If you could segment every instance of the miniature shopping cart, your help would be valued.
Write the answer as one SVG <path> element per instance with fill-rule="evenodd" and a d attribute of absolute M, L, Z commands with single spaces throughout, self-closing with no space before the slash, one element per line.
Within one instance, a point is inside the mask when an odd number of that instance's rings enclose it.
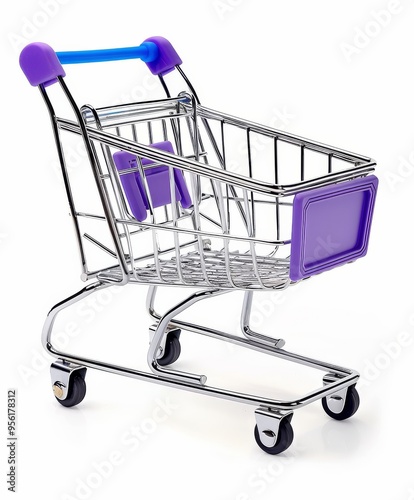
<path fill-rule="evenodd" d="M 291 422 L 293 411 L 320 399 L 326 413 L 338 421 L 348 418 L 358 410 L 359 398 L 355 386 L 359 376 L 356 371 L 294 354 L 282 349 L 285 342 L 254 331 L 249 327 L 254 291 L 284 290 L 300 281 L 366 255 L 378 181 L 373 174 L 375 162 L 371 159 L 225 114 L 202 106 L 193 87 L 181 68 L 182 61 L 170 43 L 162 37 L 152 37 L 138 47 L 106 50 L 55 53 L 47 44 L 33 43 L 22 49 L 20 64 L 30 83 L 38 87 L 49 111 L 81 260 L 82 280 L 88 282 L 82 290 L 55 305 L 48 314 L 44 327 L 42 341 L 45 348 L 56 360 L 51 367 L 53 392 L 58 402 L 67 407 L 80 403 L 85 398 L 85 369 L 93 368 L 256 406 L 255 440 L 269 454 L 280 454 L 291 445 L 293 438 Z M 149 370 L 143 371 L 62 352 L 52 344 L 52 330 L 57 315 L 66 308 L 107 287 L 123 286 L 130 282 L 149 286 L 147 305 L 155 324 L 150 327 L 150 342 L 147 358 Z M 182 330 L 210 337 L 324 371 L 323 385 L 298 399 L 280 400 L 209 386 L 204 374 L 180 371 L 171 366 L 178 360 L 181 352 L 180 335 Z M 95 108 L 89 105 L 78 107 L 65 82 L 63 64 L 105 61 L 140 58 L 159 79 L 166 97 L 161 99 Z M 240 336 L 177 319 L 179 314 L 195 303 L 235 290 L 244 291 Z M 155 312 L 157 286 L 193 288 L 191 295 L 162 314 Z M 82 140 L 86 151 L 84 166 L 75 170 L 68 167 L 68 145 L 74 140 Z M 174 70 L 182 77 L 186 89 L 177 95 L 171 93 L 164 77 Z M 63 95 L 71 107 L 71 117 L 58 117 L 51 99 L 52 89 L 56 100 Z"/>

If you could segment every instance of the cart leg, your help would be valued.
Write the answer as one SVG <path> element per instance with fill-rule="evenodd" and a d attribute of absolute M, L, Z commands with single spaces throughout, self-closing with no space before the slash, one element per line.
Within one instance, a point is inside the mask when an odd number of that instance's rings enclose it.
<path fill-rule="evenodd" d="M 249 326 L 252 306 L 253 298 L 253 291 L 246 291 L 244 297 L 242 312 L 241 317 L 241 328 L 243 333 L 249 340 L 253 340 L 259 343 L 272 346 L 276 348 L 281 348 L 285 345 L 285 341 L 282 339 L 277 339 L 254 332 Z"/>
<path fill-rule="evenodd" d="M 149 348 L 147 360 L 150 367 L 154 373 L 166 376 L 172 379 L 177 380 L 204 385 L 207 379 L 205 375 L 193 374 L 170 369 L 163 367 L 158 363 L 157 358 L 159 351 L 171 320 L 180 313 L 199 301 L 211 297 L 230 292 L 229 290 L 213 289 L 214 290 L 200 291 L 193 294 L 166 312 L 160 319 L 157 327 L 155 331 Z M 151 310 L 156 292 L 156 287 L 150 287 L 147 300 L 149 309 Z"/>
<path fill-rule="evenodd" d="M 227 341 L 234 345 L 240 346 L 306 366 L 329 372 L 324 378 L 324 387 L 316 389 L 299 400 L 291 401 L 279 401 L 275 404 L 268 405 L 259 404 L 273 411 L 290 411 L 311 403 L 321 398 L 325 412 L 330 416 L 338 420 L 348 418 L 357 410 L 359 403 L 359 398 L 354 387 L 360 375 L 354 370 L 286 351 L 276 346 L 277 339 L 270 339 L 272 344 L 244 338 L 221 331 L 177 319 L 171 315 L 166 329 L 181 329 L 221 340 Z M 155 300 L 157 287 L 153 286 L 149 288 L 147 299 L 147 306 L 149 315 L 158 322 L 166 318 L 155 310 Z M 339 408 L 339 398 L 345 397 L 340 391 L 345 388 L 349 388 L 343 407 Z M 251 305 L 251 297 L 246 297 L 247 307 L 245 314 L 249 317 Z M 170 380 L 181 385 L 186 383 L 185 379 L 175 377 Z M 291 434 L 287 424 L 284 424 L 284 431 L 287 436 Z M 326 399 L 332 394 L 336 395 L 331 402 Z M 199 384 L 198 390 L 209 389 Z M 168 371 L 165 378 L 171 378 Z M 258 435 L 256 440 L 261 441 Z M 265 450 L 274 454 L 274 450 L 270 451 Z M 156 369 L 152 371 L 158 373 Z"/>
<path fill-rule="evenodd" d="M 69 362 L 60 357 L 56 362 L 52 363 L 51 368 L 52 389 L 57 401 L 64 406 L 74 406 L 81 402 L 85 396 L 86 390 L 85 380 L 86 368 L 75 363 Z M 42 344 L 46 351 L 58 358 L 59 353 L 54 347 L 51 341 L 54 323 L 58 314 L 66 308 L 85 298 L 98 290 L 111 286 L 112 284 L 96 282 L 87 286 L 78 292 L 55 305 L 48 314 L 43 327 L 42 336 Z"/>

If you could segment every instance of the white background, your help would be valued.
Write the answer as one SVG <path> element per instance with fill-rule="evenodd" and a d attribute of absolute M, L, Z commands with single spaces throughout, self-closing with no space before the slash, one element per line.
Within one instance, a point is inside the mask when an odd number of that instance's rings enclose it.
<path fill-rule="evenodd" d="M 412 400 L 414 336 L 413 272 L 414 144 L 413 1 L 403 0 L 293 1 L 216 0 L 86 1 L 47 2 L 22 0 L 9 5 L 2 19 L 2 160 L 0 189 L 1 329 L 0 457 L 2 498 L 6 491 L 6 390 L 15 387 L 18 392 L 18 498 L 27 499 L 189 498 L 228 500 L 267 499 L 280 497 L 334 499 L 364 498 L 407 500 L 414 498 Z M 62 186 L 54 169 L 56 159 L 48 117 L 37 89 L 31 88 L 18 67 L 18 53 L 25 42 L 45 41 L 58 50 L 135 46 L 153 34 L 165 36 L 174 44 L 204 104 L 263 123 L 272 123 L 291 132 L 374 157 L 378 161 L 379 193 L 368 258 L 315 278 L 277 296 L 257 295 L 254 319 L 262 331 L 286 337 L 288 349 L 355 368 L 362 373 L 360 411 L 347 422 L 330 421 L 318 402 L 295 413 L 293 423 L 296 438 L 288 451 L 277 458 L 262 453 L 253 439 L 254 408 L 88 370 L 88 392 L 81 406 L 67 410 L 56 403 L 50 389 L 49 360 L 40 347 L 40 333 L 46 313 L 53 304 L 82 287 L 76 251 Z M 148 325 L 144 287 L 126 287 L 116 294 L 103 296 L 83 314 L 75 307 L 58 321 L 56 329 L 75 351 L 144 368 Z M 183 334 L 180 367 L 193 367 L 209 376 L 209 381 L 281 398 L 302 394 L 321 382 L 321 373 L 247 353 L 218 342 Z M 151 98 L 152 87 L 144 64 L 132 62 L 89 68 L 67 68 L 67 81 L 80 103 L 109 104 L 129 96 Z M 236 332 L 242 296 L 236 293 L 197 307 L 190 316 L 201 322 Z M 173 302 L 184 294 L 170 288 L 161 300 Z M 142 437 L 131 437 L 135 427 Z"/>

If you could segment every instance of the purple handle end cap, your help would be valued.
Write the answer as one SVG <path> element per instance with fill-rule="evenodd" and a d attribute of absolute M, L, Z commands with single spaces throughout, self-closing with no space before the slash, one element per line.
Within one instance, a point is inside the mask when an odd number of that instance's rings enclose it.
<path fill-rule="evenodd" d="M 56 82 L 58 76 L 65 76 L 66 74 L 54 50 L 47 44 L 40 42 L 36 42 L 28 45 L 21 52 L 19 60 L 20 66 L 32 86 L 37 86 L 41 84 L 50 85 Z"/>
<path fill-rule="evenodd" d="M 146 63 L 152 74 L 157 75 L 164 75 L 174 70 L 175 66 L 183 64 L 181 59 L 172 45 L 169 41 L 162 37 L 157 36 L 155 37 L 151 37 L 145 40 L 145 42 L 151 42 L 157 45 L 158 49 L 158 56 L 156 60 L 151 62 Z"/>

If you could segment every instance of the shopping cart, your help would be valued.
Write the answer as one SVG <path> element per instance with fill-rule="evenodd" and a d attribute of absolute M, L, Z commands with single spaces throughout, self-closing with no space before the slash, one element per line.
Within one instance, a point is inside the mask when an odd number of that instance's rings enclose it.
<path fill-rule="evenodd" d="M 293 411 L 320 399 L 326 414 L 342 421 L 358 410 L 359 398 L 355 386 L 359 376 L 356 371 L 291 353 L 283 349 L 285 342 L 254 331 L 250 326 L 253 291 L 285 290 L 293 284 L 366 255 L 378 180 L 373 174 L 375 162 L 371 159 L 212 110 L 201 105 L 196 93 L 181 67 L 182 61 L 170 43 L 162 37 L 152 37 L 138 47 L 106 50 L 56 53 L 46 44 L 36 42 L 25 47 L 20 55 L 20 64 L 30 83 L 38 87 L 49 111 L 81 261 L 81 280 L 90 282 L 82 290 L 60 302 L 51 309 L 44 324 L 42 342 L 46 350 L 57 359 L 51 366 L 53 392 L 58 402 L 67 408 L 80 403 L 85 398 L 85 369 L 92 368 L 256 406 L 255 440 L 269 454 L 279 454 L 291 445 L 293 438 L 291 422 Z M 155 323 L 150 329 L 150 343 L 147 359 L 150 370 L 142 371 L 63 352 L 52 345 L 52 330 L 57 315 L 66 308 L 108 287 L 123 286 L 129 283 L 149 285 L 147 308 Z M 323 385 L 299 398 L 285 401 L 209 386 L 205 375 L 177 370 L 169 367 L 180 358 L 180 330 L 200 334 L 324 371 Z M 140 57 L 159 79 L 167 97 L 162 99 L 95 108 L 88 105 L 79 108 L 66 85 L 63 64 L 116 60 Z M 178 315 L 196 302 L 240 289 L 244 292 L 240 336 L 177 319 Z M 155 311 L 157 286 L 196 288 L 191 295 L 162 314 Z M 82 138 L 86 151 L 86 168 L 68 169 L 66 141 Z M 49 87 L 57 82 L 73 111 L 73 118 L 58 117 L 50 97 Z M 175 69 L 183 79 L 186 90 L 173 97 L 163 77 Z"/>

